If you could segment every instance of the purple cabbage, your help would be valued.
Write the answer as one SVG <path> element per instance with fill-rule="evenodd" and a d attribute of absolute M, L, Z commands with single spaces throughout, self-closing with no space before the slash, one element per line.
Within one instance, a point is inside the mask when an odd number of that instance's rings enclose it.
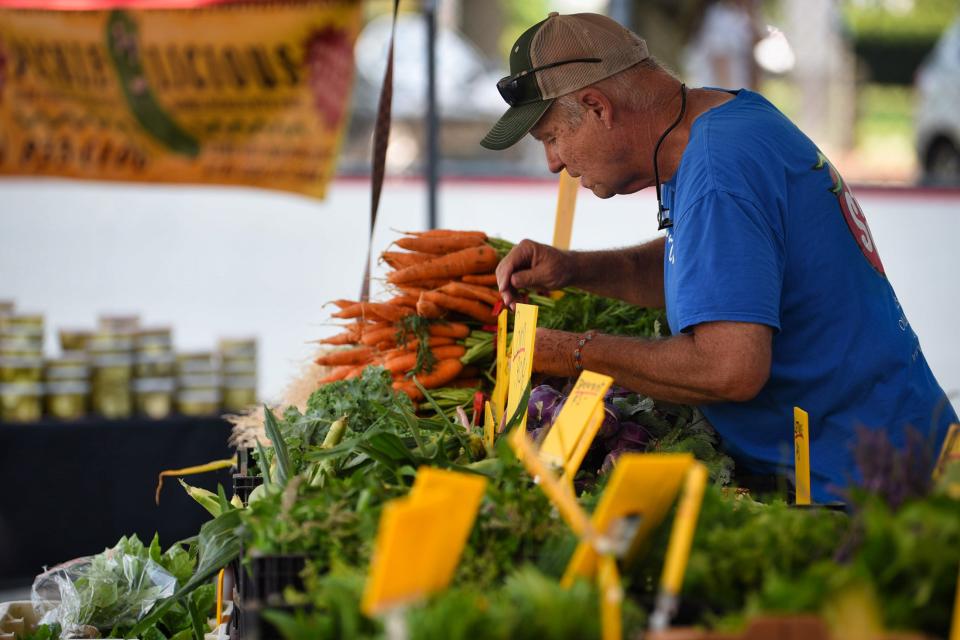
<path fill-rule="evenodd" d="M 565 402 L 565 396 L 549 385 L 540 385 L 531 390 L 528 403 L 528 411 L 527 430 L 531 431 L 538 428 L 551 426 L 556 416 Z"/>

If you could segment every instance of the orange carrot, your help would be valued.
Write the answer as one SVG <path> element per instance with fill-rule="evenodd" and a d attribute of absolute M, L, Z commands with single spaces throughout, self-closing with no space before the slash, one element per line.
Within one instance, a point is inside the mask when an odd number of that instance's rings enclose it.
<path fill-rule="evenodd" d="M 387 350 L 381 355 L 387 358 L 395 356 L 405 352 L 414 352 L 419 349 L 420 341 L 417 339 L 409 339 L 402 345 L 392 345 L 394 348 Z M 435 336 L 429 336 L 427 346 L 431 348 L 455 344 L 455 340 L 451 337 Z"/>
<path fill-rule="evenodd" d="M 453 296 L 437 291 L 423 293 L 423 298 L 441 307 L 464 314 L 481 322 L 490 322 L 492 317 L 492 308 L 477 301 Z"/>
<path fill-rule="evenodd" d="M 434 303 L 424 299 L 421 293 L 421 296 L 417 303 L 417 314 L 422 317 L 432 319 L 440 318 L 445 314 L 445 310 L 438 306 Z"/>
<path fill-rule="evenodd" d="M 494 248 L 484 244 L 454 252 L 417 265 L 393 272 L 388 275 L 388 281 L 394 284 L 407 284 L 422 280 L 441 279 L 452 279 L 463 275 L 475 273 L 488 273 L 498 264 L 498 258 Z"/>
<path fill-rule="evenodd" d="M 445 279 L 433 279 L 415 280 L 405 284 L 418 288 L 422 291 L 432 290 L 440 287 L 451 281 L 450 277 Z"/>
<path fill-rule="evenodd" d="M 364 303 L 356 303 L 330 315 L 336 318 L 363 318 L 370 317 L 377 318 L 391 322 L 396 322 L 404 317 L 413 313 L 412 310 L 383 303 L 377 303 L 368 302 Z"/>
<path fill-rule="evenodd" d="M 344 378 L 346 380 L 352 379 L 360 376 L 367 366 L 371 366 L 367 364 L 363 364 L 356 367 L 345 375 Z"/>
<path fill-rule="evenodd" d="M 477 300 L 494 306 L 500 299 L 500 294 L 486 287 L 459 282 L 451 282 L 439 289 L 440 291 L 453 296 Z"/>
<path fill-rule="evenodd" d="M 400 294 L 407 296 L 412 296 L 419 299 L 419 296 L 422 292 L 428 290 L 421 287 L 401 285 L 396 288 L 402 293 Z"/>
<path fill-rule="evenodd" d="M 392 357 L 389 357 L 385 360 L 384 367 L 391 372 L 395 372 L 399 371 L 404 372 L 412 370 L 416 366 L 418 354 L 416 351 L 407 351 Z M 465 346 L 453 344 L 454 345 L 445 345 L 430 349 L 435 361 L 462 357 L 466 351 Z"/>
<path fill-rule="evenodd" d="M 356 365 L 346 365 L 335 367 L 329 374 L 318 381 L 319 384 L 326 384 L 343 379 L 346 375 L 355 369 Z"/>
<path fill-rule="evenodd" d="M 353 330 L 349 330 L 330 337 L 321 339 L 315 342 L 320 344 L 333 345 L 345 345 L 354 344 L 360 339 L 360 332 Z"/>
<path fill-rule="evenodd" d="M 418 374 L 416 378 L 424 388 L 431 389 L 440 387 L 454 380 L 463 367 L 459 359 L 449 359 L 438 362 L 431 373 L 425 374 Z M 397 381 L 392 384 L 394 389 L 405 393 L 415 401 L 421 400 L 423 396 L 415 384 L 411 381 Z"/>
<path fill-rule="evenodd" d="M 372 350 L 366 346 L 362 346 L 351 349 L 335 351 L 321 356 L 315 360 L 316 364 L 327 366 L 346 365 L 350 364 L 354 366 L 368 362 L 373 354 Z"/>
<path fill-rule="evenodd" d="M 381 255 L 381 259 L 394 269 L 401 269 L 433 259 L 435 256 L 431 254 L 411 252 L 384 251 Z"/>
<path fill-rule="evenodd" d="M 495 273 L 493 274 L 487 274 L 473 275 L 469 274 L 462 276 L 461 280 L 466 283 L 487 286 L 497 286 L 497 278 Z"/>
<path fill-rule="evenodd" d="M 459 230 L 437 229 L 433 229 L 425 231 L 411 231 L 403 232 L 403 235 L 421 237 L 477 237 L 482 238 L 485 242 L 487 239 L 487 233 L 480 231 L 467 231 Z"/>
<path fill-rule="evenodd" d="M 428 329 L 430 336 L 440 336 L 456 338 L 466 338 L 470 333 L 470 329 L 466 324 L 458 323 L 432 323 Z"/>
<path fill-rule="evenodd" d="M 412 251 L 443 255 L 471 247 L 475 247 L 485 243 L 485 239 L 474 236 L 421 236 L 401 238 L 395 242 L 400 247 Z"/>
<path fill-rule="evenodd" d="M 337 299 L 339 300 L 334 300 L 326 304 L 333 304 L 339 308 L 342 309 L 357 303 L 354 301 L 343 299 Z"/>
<path fill-rule="evenodd" d="M 387 301 L 387 304 L 394 306 L 403 307 L 415 308 L 419 298 L 419 295 L 416 296 L 403 294 L 394 297 Z"/>
<path fill-rule="evenodd" d="M 389 342 L 391 345 L 396 343 L 396 337 L 397 329 L 392 325 L 375 329 L 363 333 L 359 341 L 365 345 L 374 346 L 384 342 Z"/>

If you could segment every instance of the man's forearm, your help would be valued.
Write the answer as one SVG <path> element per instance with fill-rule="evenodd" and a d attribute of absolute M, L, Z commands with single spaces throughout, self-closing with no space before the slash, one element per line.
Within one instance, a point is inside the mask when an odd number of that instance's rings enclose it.
<path fill-rule="evenodd" d="M 637 306 L 664 308 L 663 264 L 665 240 L 660 238 L 641 245 L 624 249 L 587 252 L 573 252 L 575 269 L 571 285 L 599 295 L 621 299 Z"/>

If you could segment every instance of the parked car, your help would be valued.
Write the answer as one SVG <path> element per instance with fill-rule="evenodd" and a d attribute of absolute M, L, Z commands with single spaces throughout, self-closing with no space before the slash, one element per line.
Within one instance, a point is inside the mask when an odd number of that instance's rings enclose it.
<path fill-rule="evenodd" d="M 960 186 L 960 17 L 949 26 L 918 70 L 915 83 L 917 101 L 915 118 L 916 130 L 916 146 L 921 173 L 920 179 L 923 184 L 934 186 Z"/>

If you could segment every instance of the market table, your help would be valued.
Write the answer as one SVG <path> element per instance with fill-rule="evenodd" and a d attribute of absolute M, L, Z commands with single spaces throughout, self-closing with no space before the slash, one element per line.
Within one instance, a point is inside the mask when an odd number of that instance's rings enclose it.
<path fill-rule="evenodd" d="M 178 417 L 165 420 L 136 419 L 107 421 L 45 422 L 30 424 L 0 424 L 0 588 L 26 586 L 43 568 L 71 558 L 101 552 L 124 535 L 135 533 L 147 544 L 157 531 L 163 547 L 195 534 L 209 515 L 182 491 L 175 479 L 167 479 L 159 507 L 153 503 L 158 472 L 229 457 L 233 454 L 227 443 L 231 425 L 217 417 L 199 418 Z M 230 470 L 189 477 L 189 483 L 214 490 L 219 481 L 230 495 Z"/>

